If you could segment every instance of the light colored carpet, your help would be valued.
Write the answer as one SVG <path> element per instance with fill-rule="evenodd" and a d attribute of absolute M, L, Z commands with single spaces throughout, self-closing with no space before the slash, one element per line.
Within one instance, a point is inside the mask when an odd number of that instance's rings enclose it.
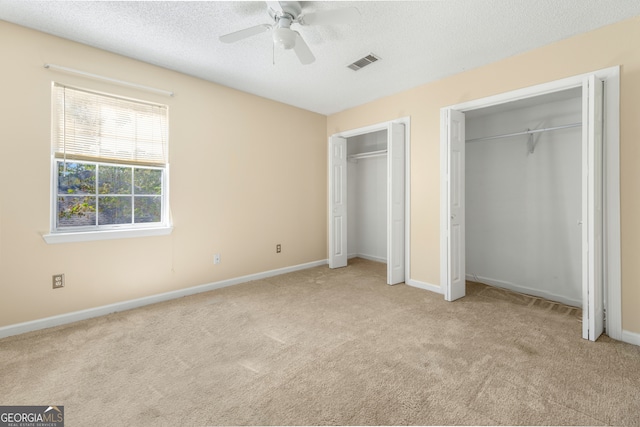
<path fill-rule="evenodd" d="M 0 405 L 65 405 L 66 426 L 321 425 L 430 425 L 640 425 L 640 348 L 603 337 L 595 343 L 582 340 L 579 310 L 471 283 L 467 287 L 467 298 L 447 304 L 440 295 L 403 285 L 386 286 L 384 265 L 355 258 L 347 268 L 335 270 L 319 267 L 64 326 L 0 340 Z"/>

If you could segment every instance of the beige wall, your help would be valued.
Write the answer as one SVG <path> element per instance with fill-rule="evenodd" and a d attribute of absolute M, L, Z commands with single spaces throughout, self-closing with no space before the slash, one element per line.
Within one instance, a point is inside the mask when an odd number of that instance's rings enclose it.
<path fill-rule="evenodd" d="M 621 175 L 622 267 L 623 330 L 640 333 L 640 221 L 640 169 L 638 163 L 640 149 L 640 16 L 630 20 L 609 26 L 473 70 L 468 71 L 348 110 L 328 117 L 327 135 L 411 115 L 411 279 L 439 285 L 439 199 L 440 195 L 439 138 L 440 108 L 513 90 L 613 66 L 621 65 Z"/>
<path fill-rule="evenodd" d="M 0 327 L 4 326 L 288 266 L 326 259 L 326 117 L 27 29 L 0 21 L 0 39 L 2 95 L 0 102 L 0 144 L 2 155 L 0 174 Z M 171 210 L 175 228 L 170 236 L 49 245 L 40 236 L 49 230 L 50 195 L 50 86 L 53 81 L 169 104 L 170 113 Z M 174 91 L 176 96 L 171 98 L 53 72 L 42 68 L 45 62 Z M 51 274 L 65 273 L 66 288 L 52 291 Z M 223 263 L 213 266 L 213 253 L 221 253 Z M 275 254 L 275 244 L 282 243 L 282 254 Z"/>

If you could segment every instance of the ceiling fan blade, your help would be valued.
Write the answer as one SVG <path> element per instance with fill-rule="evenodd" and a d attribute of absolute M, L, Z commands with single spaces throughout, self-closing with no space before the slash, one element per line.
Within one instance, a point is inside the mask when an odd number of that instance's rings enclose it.
<path fill-rule="evenodd" d="M 353 7 L 348 8 L 337 9 L 315 12 L 303 15 L 299 19 L 299 23 L 303 25 L 336 25 L 349 24 L 357 21 L 360 17 L 360 13 L 357 8 Z"/>
<path fill-rule="evenodd" d="M 303 65 L 311 64 L 315 61 L 315 57 L 311 51 L 309 47 L 298 32 L 294 32 L 296 33 L 296 39 L 295 43 L 294 50 L 298 58 Z"/>
<path fill-rule="evenodd" d="M 236 42 L 255 35 L 268 31 L 273 27 L 267 24 L 262 24 L 252 27 L 248 28 L 238 31 L 224 35 L 220 36 L 219 40 L 224 43 L 231 43 Z"/>
<path fill-rule="evenodd" d="M 276 12 L 283 13 L 284 11 L 279 1 L 266 1 L 267 4 L 269 8 Z"/>

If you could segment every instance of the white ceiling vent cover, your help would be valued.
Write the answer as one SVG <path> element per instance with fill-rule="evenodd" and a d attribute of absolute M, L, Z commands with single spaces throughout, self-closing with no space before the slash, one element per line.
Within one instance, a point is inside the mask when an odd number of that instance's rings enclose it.
<path fill-rule="evenodd" d="M 349 65 L 347 66 L 352 70 L 357 71 L 369 65 L 374 62 L 378 61 L 381 58 L 371 53 L 366 56 L 360 59 Z"/>

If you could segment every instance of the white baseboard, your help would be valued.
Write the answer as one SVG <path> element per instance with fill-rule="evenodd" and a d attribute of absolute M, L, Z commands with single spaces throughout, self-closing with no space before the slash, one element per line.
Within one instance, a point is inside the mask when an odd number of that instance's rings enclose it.
<path fill-rule="evenodd" d="M 576 300 L 546 291 L 522 286 L 509 282 L 488 278 L 471 274 L 466 274 L 466 280 L 474 281 L 509 290 L 525 294 L 539 297 L 558 302 L 575 307 L 582 307 L 582 302 L 580 299 Z"/>
<path fill-rule="evenodd" d="M 387 262 L 386 258 L 382 257 L 379 257 L 371 255 L 362 254 L 358 254 L 357 257 L 376 262 L 384 263 L 388 263 Z"/>
<path fill-rule="evenodd" d="M 622 330 L 622 332 L 621 341 L 632 344 L 640 346 L 640 334 L 624 330 Z"/>
<path fill-rule="evenodd" d="M 347 259 L 356 258 L 360 258 L 373 261 L 382 263 L 386 263 L 387 262 L 386 258 L 371 255 L 363 254 L 349 254 Z"/>
<path fill-rule="evenodd" d="M 262 279 L 300 270 L 328 264 L 326 259 L 307 263 L 248 275 L 173 291 L 88 309 L 6 326 L 0 328 L 0 338 L 11 336 L 70 323 L 153 304 L 213 290 L 234 285 Z"/>
<path fill-rule="evenodd" d="M 424 282 L 419 281 L 411 279 L 407 279 L 406 278 L 405 283 L 410 286 L 426 290 L 440 294 L 444 294 L 444 290 L 442 287 Z"/>

